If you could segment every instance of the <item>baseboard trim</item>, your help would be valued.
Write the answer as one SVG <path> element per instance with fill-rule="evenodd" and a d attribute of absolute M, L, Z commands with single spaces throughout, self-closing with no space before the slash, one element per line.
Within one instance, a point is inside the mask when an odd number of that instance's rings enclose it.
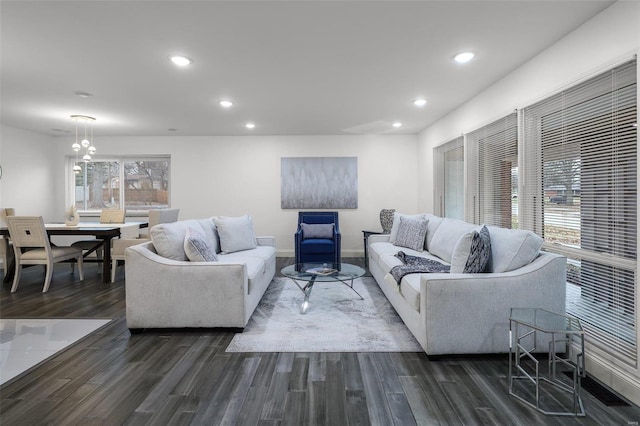
<path fill-rule="evenodd" d="M 632 403 L 636 405 L 640 406 L 640 382 L 639 378 L 635 377 L 611 364 L 611 362 L 601 358 L 596 354 L 591 354 L 587 353 L 586 362 L 586 369 L 589 375 L 595 378 L 603 384 L 607 386 Z"/>

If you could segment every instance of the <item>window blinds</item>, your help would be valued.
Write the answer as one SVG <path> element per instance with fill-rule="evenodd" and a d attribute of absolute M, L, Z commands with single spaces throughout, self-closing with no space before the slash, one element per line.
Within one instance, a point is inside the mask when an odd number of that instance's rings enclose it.
<path fill-rule="evenodd" d="M 546 249 L 568 256 L 567 279 L 567 312 L 581 318 L 589 340 L 622 361 L 635 365 L 637 361 L 636 323 L 637 225 L 637 114 L 636 61 L 633 60 L 528 107 L 521 111 L 521 190 L 519 203 L 521 227 L 532 230 L 544 237 Z"/>
<path fill-rule="evenodd" d="M 465 209 L 465 220 L 478 224 L 486 224 L 509 228 L 517 226 L 517 115 L 515 112 L 505 117 L 466 135 L 467 169 L 466 180 L 467 186 Z"/>

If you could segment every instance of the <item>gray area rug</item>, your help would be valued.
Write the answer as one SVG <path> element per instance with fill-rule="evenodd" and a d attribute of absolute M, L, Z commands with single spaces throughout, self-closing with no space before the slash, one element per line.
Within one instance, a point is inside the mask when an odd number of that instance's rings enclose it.
<path fill-rule="evenodd" d="M 276 277 L 269 286 L 243 333 L 237 333 L 225 351 L 230 352 L 421 352 L 422 348 L 404 324 L 373 279 L 369 276 L 354 281 L 354 287 L 365 299 L 361 300 L 352 290 L 340 283 L 315 283 L 310 298 L 310 304 L 305 315 L 300 313 L 300 308 L 305 296 L 289 278 Z"/>

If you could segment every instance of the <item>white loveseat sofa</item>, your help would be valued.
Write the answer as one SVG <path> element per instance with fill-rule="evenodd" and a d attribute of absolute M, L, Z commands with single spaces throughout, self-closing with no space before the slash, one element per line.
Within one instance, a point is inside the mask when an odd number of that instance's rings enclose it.
<path fill-rule="evenodd" d="M 427 214 L 427 230 L 422 249 L 415 250 L 393 244 L 394 229 L 390 235 L 371 235 L 368 240 L 368 260 L 371 273 L 391 303 L 428 355 L 495 353 L 503 353 L 509 351 L 509 323 L 510 307 L 541 308 L 560 313 L 565 313 L 566 260 L 563 256 L 541 251 L 542 239 L 532 232 L 488 226 L 491 243 L 491 253 L 486 271 L 482 273 L 466 273 L 455 271 L 448 273 L 416 273 L 405 275 L 398 284 L 390 272 L 393 267 L 403 263 L 395 255 L 402 250 L 407 255 L 425 257 L 450 266 L 454 256 L 460 256 L 461 239 L 478 230 L 479 226 L 453 219 L 445 219 Z M 538 339 L 537 349 L 545 352 L 547 342 Z M 395 229 L 400 215 L 396 214 Z"/>
<path fill-rule="evenodd" d="M 231 241 L 236 246 L 225 249 L 224 233 L 218 232 L 224 230 L 214 224 L 214 218 L 182 221 L 158 225 L 149 230 L 152 241 L 127 248 L 125 252 L 126 270 L 126 315 L 127 327 L 133 332 L 148 328 L 221 327 L 244 328 L 275 274 L 276 254 L 274 237 L 254 237 L 251 220 L 248 216 L 250 229 L 245 232 L 244 239 L 254 240 L 245 249 Z M 186 235 L 188 231 L 204 236 L 208 247 L 215 251 L 215 261 L 189 261 Z"/>

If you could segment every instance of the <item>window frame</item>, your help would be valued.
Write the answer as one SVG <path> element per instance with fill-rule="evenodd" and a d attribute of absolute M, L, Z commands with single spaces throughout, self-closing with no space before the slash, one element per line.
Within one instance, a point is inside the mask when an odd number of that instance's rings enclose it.
<path fill-rule="evenodd" d="M 443 217 L 451 217 L 464 220 L 465 205 L 466 159 L 465 140 L 465 136 L 459 136 L 440 145 L 433 148 L 434 164 L 433 172 L 434 182 L 434 192 L 433 190 L 435 211 L 438 216 Z M 460 208 L 458 212 L 460 216 L 446 216 L 447 177 L 448 173 L 446 155 L 457 150 L 461 150 L 462 160 L 460 168 L 462 175 L 456 177 L 460 178 L 459 183 L 462 186 L 456 195 L 458 198 Z"/>
<path fill-rule="evenodd" d="M 167 186 L 167 208 L 171 207 L 171 155 L 94 155 L 91 162 L 115 162 L 119 163 L 119 178 L 121 183 L 125 183 L 125 170 L 124 163 L 136 161 L 167 161 L 168 165 Z M 75 185 L 76 177 L 72 167 L 83 160 L 77 161 L 75 155 L 66 155 L 65 160 L 65 206 L 75 205 Z M 127 216 L 135 217 L 138 216 L 147 216 L 150 209 L 127 209 Z M 79 215 L 90 217 L 100 217 L 100 210 L 86 209 L 78 209 Z M 126 209 L 126 203 L 125 191 L 121 189 L 121 194 L 117 208 Z"/>
<path fill-rule="evenodd" d="M 629 67 L 638 67 L 635 59 L 623 63 L 564 89 L 520 110 L 519 127 L 521 134 L 519 150 L 519 167 L 522 175 L 519 181 L 519 219 L 521 227 L 543 235 L 549 222 L 545 221 L 545 212 L 549 180 L 545 182 L 545 162 L 566 161 L 574 150 L 579 154 L 578 161 L 582 170 L 585 158 L 593 161 L 595 153 L 605 155 L 607 144 L 594 144 L 595 148 L 583 148 L 581 144 L 594 143 L 596 130 L 612 128 L 611 135 L 623 134 L 616 129 L 620 122 L 619 117 L 626 117 L 624 104 L 618 104 L 625 83 L 619 84 L 621 72 L 633 81 L 637 91 L 637 71 L 628 71 Z M 617 295 L 625 295 L 629 291 L 623 288 L 626 281 L 620 278 L 610 279 L 616 282 L 606 288 L 608 275 L 637 275 L 637 253 L 630 257 L 578 245 L 549 241 L 546 237 L 542 249 L 565 255 L 568 260 L 568 266 L 575 265 L 579 275 L 585 266 L 589 274 L 598 276 L 589 290 L 593 293 L 609 289 Z M 632 330 L 634 341 L 625 343 L 622 336 L 626 330 L 619 326 L 616 334 L 609 332 L 605 326 L 614 322 L 602 313 L 605 308 L 594 307 L 580 314 L 599 318 L 597 323 L 591 324 L 586 319 L 581 317 L 587 331 L 586 339 L 587 351 L 605 357 L 618 368 L 638 371 L 640 332 L 638 325 L 638 280 L 634 278 L 633 296 L 628 299 L 618 298 L 624 303 L 632 301 L 635 321 Z M 582 225 L 583 217 L 591 218 L 581 207 L 594 208 L 598 203 L 580 201 L 580 240 L 591 231 L 603 236 L 601 228 Z M 555 114 L 561 114 L 562 132 L 552 138 L 549 132 L 544 133 L 545 125 L 543 120 Z M 598 194 L 607 188 L 605 184 L 590 189 L 582 175 L 579 180 L 581 196 Z M 631 203 L 635 210 L 624 210 L 628 220 L 633 220 L 636 231 L 629 235 L 629 240 L 637 238 L 638 203 Z M 585 290 L 585 282 L 580 279 L 579 285 L 571 283 L 568 276 L 567 283 L 567 297 L 571 286 L 580 288 L 580 298 Z M 597 98 L 603 96 L 611 97 L 611 112 L 607 109 L 596 109 L 600 105 L 607 105 L 606 101 L 598 103 Z M 637 160 L 640 153 L 637 149 L 638 138 L 636 133 L 634 161 L 636 169 L 631 171 L 631 176 L 638 176 Z M 579 123 L 578 118 L 591 125 L 581 128 L 572 128 L 572 123 Z M 572 132 L 586 131 L 589 138 L 581 137 L 576 139 Z M 598 178 L 591 183 L 602 183 L 607 178 L 597 173 Z M 571 109 L 579 107 L 581 114 L 573 118 Z M 631 107 L 635 112 L 635 119 L 637 123 L 637 98 Z M 616 301 L 612 310 L 625 306 Z M 623 314 L 610 317 L 616 320 L 622 319 Z M 602 120 L 609 114 L 616 118 Z M 622 167 L 619 161 L 616 156 L 616 167 Z M 605 169 L 618 170 L 604 166 L 595 170 Z M 624 229 L 614 235 L 624 235 Z M 615 226 L 615 221 L 609 221 L 610 226 Z M 568 302 L 567 313 L 572 313 Z M 637 198 L 637 180 L 634 190 Z M 604 124 L 596 125 L 590 122 L 599 122 Z M 616 237 L 618 242 L 626 240 Z M 570 145 L 580 143 L 577 147 Z"/>

